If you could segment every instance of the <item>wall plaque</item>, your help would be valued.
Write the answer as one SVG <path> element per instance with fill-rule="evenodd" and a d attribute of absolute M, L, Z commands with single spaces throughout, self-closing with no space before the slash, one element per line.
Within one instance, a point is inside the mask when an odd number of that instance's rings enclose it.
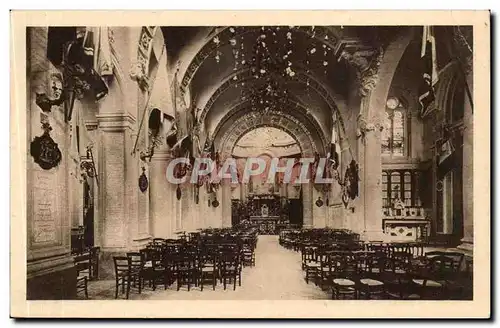
<path fill-rule="evenodd" d="M 42 171 L 37 170 L 34 175 L 33 204 L 34 215 L 33 216 L 32 235 L 34 243 L 38 243 L 53 242 L 57 241 L 57 207 L 55 191 L 57 188 L 56 176 L 54 172 Z"/>

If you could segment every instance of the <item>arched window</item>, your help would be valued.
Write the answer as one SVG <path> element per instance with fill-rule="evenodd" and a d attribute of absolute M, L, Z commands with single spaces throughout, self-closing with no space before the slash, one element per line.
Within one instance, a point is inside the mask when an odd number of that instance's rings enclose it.
<path fill-rule="evenodd" d="M 397 157 L 403 157 L 408 153 L 407 148 L 407 123 L 406 125 L 407 116 L 406 109 L 401 101 L 398 98 L 392 97 L 387 100 L 384 121 L 384 128 L 382 132 L 382 154 L 385 155 Z"/>

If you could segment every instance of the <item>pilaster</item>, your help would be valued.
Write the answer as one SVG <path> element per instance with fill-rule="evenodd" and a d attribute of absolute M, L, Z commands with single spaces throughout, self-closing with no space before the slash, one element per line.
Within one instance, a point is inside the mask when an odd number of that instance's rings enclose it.
<path fill-rule="evenodd" d="M 133 194 L 137 189 L 137 181 L 132 177 L 138 177 L 135 169 L 137 165 L 133 165 L 134 159 L 128 151 L 133 147 L 132 143 L 131 132 L 135 119 L 126 113 L 108 113 L 97 115 L 100 134 L 99 165 L 100 187 L 100 200 L 99 204 L 101 213 L 99 225 L 100 229 L 101 243 L 103 250 L 119 250 L 128 248 L 133 242 L 133 238 L 136 234 L 138 229 L 137 212 L 137 197 Z"/>

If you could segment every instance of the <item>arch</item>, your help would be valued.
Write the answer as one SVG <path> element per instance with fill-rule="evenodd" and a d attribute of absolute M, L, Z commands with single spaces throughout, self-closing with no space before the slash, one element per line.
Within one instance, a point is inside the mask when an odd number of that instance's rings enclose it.
<path fill-rule="evenodd" d="M 385 109 L 385 103 L 389 93 L 396 70 L 404 54 L 414 35 L 414 30 L 412 29 L 407 33 L 403 33 L 390 43 L 384 52 L 377 74 L 378 76 L 378 82 L 373 90 L 370 92 L 368 101 L 361 108 L 360 115 L 364 117 L 369 121 L 380 122 L 381 115 Z"/>
<path fill-rule="evenodd" d="M 457 86 L 459 86 L 461 81 L 463 81 L 463 76 L 460 72 L 459 62 L 452 61 L 442 69 L 439 73 L 439 80 L 436 86 L 435 94 L 436 98 L 435 103 L 436 107 L 441 109 L 445 112 L 451 106 L 453 106 L 453 99 Z"/>
<path fill-rule="evenodd" d="M 335 112 L 340 116 L 340 111 L 337 105 L 337 101 L 334 99 L 341 99 L 341 97 L 337 95 L 333 96 L 331 91 L 320 81 L 312 74 L 307 74 L 305 68 L 296 66 L 300 68 L 295 72 L 297 73 L 294 78 L 290 78 L 290 82 L 297 82 L 302 84 L 307 88 L 314 90 L 325 102 L 330 110 L 330 111 Z M 205 102 L 201 110 L 197 115 L 200 122 L 204 121 L 208 113 L 221 95 L 236 83 L 252 81 L 257 81 L 252 74 L 251 70 L 247 68 L 248 69 L 243 69 L 231 74 L 224 80 L 220 84 Z"/>
<path fill-rule="evenodd" d="M 227 124 L 220 129 L 215 139 L 217 149 L 220 149 L 223 154 L 231 154 L 238 141 L 247 133 L 252 130 L 259 127 L 272 127 L 280 129 L 289 134 L 297 143 L 301 151 L 303 156 L 312 156 L 316 152 L 321 152 L 316 143 L 307 129 L 301 122 L 292 116 L 279 112 L 269 112 L 262 115 L 256 115 L 253 113 L 248 113 L 239 118 L 233 123 Z"/>
<path fill-rule="evenodd" d="M 289 113 L 278 111 L 269 111 L 290 118 L 299 122 L 303 125 L 307 124 L 306 129 L 310 135 L 312 131 L 316 131 L 318 140 L 321 144 L 318 148 L 320 153 L 324 153 L 327 141 L 323 132 L 318 122 L 308 114 L 306 109 L 301 104 L 294 102 L 289 102 Z M 216 136 L 220 135 L 221 129 L 233 118 L 238 114 L 242 116 L 247 115 L 255 115 L 255 111 L 248 108 L 248 101 L 243 101 L 230 108 L 228 112 L 215 128 L 212 134 Z"/>

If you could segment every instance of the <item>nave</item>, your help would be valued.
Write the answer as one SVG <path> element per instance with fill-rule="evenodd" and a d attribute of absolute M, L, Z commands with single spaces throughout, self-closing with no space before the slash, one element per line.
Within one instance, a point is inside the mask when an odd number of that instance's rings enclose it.
<path fill-rule="evenodd" d="M 389 299 L 412 300 L 447 299 L 472 299 L 472 279 L 471 264 L 466 261 L 463 255 L 450 249 L 429 248 L 417 243 L 405 243 L 359 242 L 354 234 L 345 231 L 324 229 L 310 230 L 284 230 L 278 235 L 257 235 L 255 231 L 208 231 L 192 234 L 189 239 L 169 240 L 158 240 L 139 252 L 129 252 L 124 256 L 114 256 L 115 268 L 115 280 L 101 280 L 85 279 L 87 286 L 79 291 L 80 299 L 200 300 L 264 300 Z M 118 260 L 128 260 L 128 264 L 120 267 Z"/>
<path fill-rule="evenodd" d="M 240 287 L 223 289 L 220 279 L 214 293 L 209 286 L 202 293 L 194 282 L 203 267 L 187 268 L 193 289 L 176 291 L 176 274 L 169 276 L 166 289 L 161 285 L 153 292 L 149 286 L 150 276 L 143 277 L 145 290 L 130 292 L 130 299 L 332 299 L 331 285 L 322 290 L 312 281 L 306 282 L 302 255 L 310 249 L 300 246 L 291 251 L 279 245 L 277 235 L 285 230 L 314 231 L 350 231 L 363 251 L 378 241 L 387 253 L 395 243 L 416 243 L 426 247 L 454 250 L 472 267 L 474 249 L 473 164 L 473 100 L 468 92 L 473 80 L 471 47 L 472 28 L 449 26 L 270 26 L 208 26 L 36 27 L 28 29 L 27 116 L 28 127 L 26 229 L 26 298 L 30 300 L 63 300 L 81 297 L 86 285 L 91 299 L 126 298 L 122 293 L 115 298 L 116 256 L 126 263 L 130 253 L 155 249 L 155 240 L 175 241 L 182 232 L 193 233 L 202 231 L 235 232 L 252 228 L 258 237 L 255 266 L 242 266 Z M 428 59 L 437 58 L 436 68 L 440 77 L 433 90 L 421 90 L 429 71 Z M 240 250 L 231 246 L 232 255 L 216 264 L 219 274 L 225 264 L 227 273 L 241 272 L 229 263 L 236 261 Z M 316 255 L 323 245 L 310 245 L 314 251 L 311 271 L 316 277 L 324 260 Z M 433 33 L 437 52 L 422 59 L 422 48 L 432 49 L 422 38 Z M 451 51 L 450 41 L 469 40 L 455 45 L 458 51 Z M 172 269 L 181 264 L 170 258 Z M 331 240 L 323 244 L 331 247 L 337 241 Z M 80 275 L 88 269 L 88 281 Z M 434 100 L 421 101 L 431 94 Z M 359 260 L 350 255 L 341 259 Z"/>

